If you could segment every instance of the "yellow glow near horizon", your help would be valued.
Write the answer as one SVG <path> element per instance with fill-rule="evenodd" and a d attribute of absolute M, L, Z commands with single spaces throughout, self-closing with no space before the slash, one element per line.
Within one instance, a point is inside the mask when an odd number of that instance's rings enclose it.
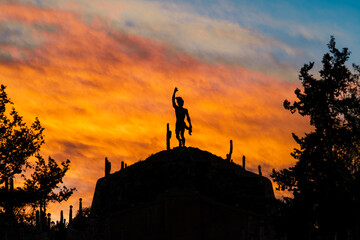
<path fill-rule="evenodd" d="M 224 158 L 229 149 L 229 139 L 234 141 L 234 161 L 239 164 L 243 155 L 247 155 L 247 169 L 256 170 L 258 165 L 262 165 L 264 175 L 268 177 L 272 168 L 278 169 L 294 164 L 289 152 L 296 146 L 291 137 L 291 132 L 302 134 L 309 129 L 306 120 L 291 114 L 282 107 L 283 99 L 293 99 L 293 91 L 298 85 L 285 82 L 276 77 L 264 75 L 260 72 L 226 64 L 221 65 L 201 61 L 187 54 L 173 50 L 159 42 L 142 37 L 114 32 L 96 23 L 96 28 L 91 25 L 86 25 L 80 17 L 65 11 L 48 10 L 13 4 L 0 4 L 0 11 L 7 13 L 0 20 L 17 21 L 27 24 L 41 23 L 52 24 L 55 30 L 44 32 L 42 36 L 43 42 L 29 51 L 24 49 L 25 57 L 12 62 L 1 62 L 0 67 L 0 75 L 1 83 L 7 86 L 7 92 L 19 113 L 30 123 L 37 116 L 45 128 L 45 144 L 42 150 L 44 157 L 51 156 L 58 161 L 71 160 L 71 168 L 63 182 L 70 187 L 76 186 L 78 190 L 68 203 L 51 205 L 50 209 L 55 217 L 61 208 L 66 211 L 69 205 L 77 206 L 78 197 L 84 198 L 84 206 L 90 206 L 97 179 L 104 176 L 104 158 L 108 157 L 112 164 L 112 172 L 119 170 L 121 160 L 131 164 L 165 148 L 166 123 L 170 122 L 171 130 L 174 131 L 175 118 L 171 103 L 171 96 L 175 86 L 179 88 L 179 95 L 185 99 L 184 107 L 188 108 L 193 124 L 193 136 L 186 136 L 187 145 L 204 149 Z M 172 146 L 177 146 L 174 134 L 171 140 Z"/>

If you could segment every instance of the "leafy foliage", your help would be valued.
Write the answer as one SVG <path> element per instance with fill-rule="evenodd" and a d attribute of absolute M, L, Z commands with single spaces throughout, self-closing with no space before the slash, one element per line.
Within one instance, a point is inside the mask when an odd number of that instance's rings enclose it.
<path fill-rule="evenodd" d="M 9 178 L 13 178 L 15 174 L 21 173 L 28 164 L 28 158 L 39 151 L 40 147 L 44 143 L 43 128 L 37 118 L 29 128 L 23 121 L 23 119 L 13 107 L 10 111 L 8 107 L 13 104 L 7 96 L 5 91 L 6 87 L 1 84 L 0 91 L 0 184 Z"/>
<path fill-rule="evenodd" d="M 0 91 L 0 184 L 4 184 L 0 189 L 0 215 L 3 214 L 7 222 L 33 222 L 34 214 L 25 213 L 25 208 L 30 205 L 34 208 L 39 206 L 41 213 L 45 214 L 48 202 L 57 202 L 66 201 L 72 194 L 75 188 L 60 187 L 63 178 L 69 169 L 70 161 L 63 162 L 59 165 L 55 160 L 51 158 L 46 162 L 39 153 L 41 147 L 44 142 L 43 128 L 37 118 L 29 127 L 15 109 L 7 95 L 5 86 L 1 84 Z M 24 186 L 13 189 L 13 184 L 15 177 L 20 174 L 25 178 Z M 29 179 L 25 177 L 26 170 L 34 167 L 34 170 Z M 37 161 L 33 167 L 29 161 L 30 156 L 36 156 Z"/>
<path fill-rule="evenodd" d="M 310 72 L 314 65 L 314 61 L 304 65 L 301 69 L 299 76 L 304 89 L 296 89 L 295 94 L 298 100 L 291 103 L 286 99 L 283 106 L 292 113 L 298 112 L 302 116 L 310 116 L 310 125 L 314 126 L 314 131 L 306 134 L 301 138 L 293 134 L 295 141 L 300 145 L 300 149 L 295 149 L 292 155 L 296 161 L 295 166 L 278 171 L 273 170 L 272 178 L 278 185 L 278 189 L 291 191 L 295 197 L 291 200 L 293 215 L 297 215 L 300 230 L 303 234 L 316 231 L 324 235 L 324 233 L 345 231 L 346 226 L 350 227 L 354 225 L 355 216 L 351 214 L 351 209 L 359 205 L 360 196 L 359 192 L 360 158 L 360 101 L 359 66 L 353 65 L 354 73 L 349 70 L 346 64 L 350 54 L 347 48 L 340 50 L 336 48 L 335 40 L 332 36 L 328 45 L 329 52 L 324 55 L 322 60 L 323 68 L 319 71 L 321 79 L 316 79 Z"/>
<path fill-rule="evenodd" d="M 43 212 L 46 212 L 46 207 L 49 202 L 60 202 L 65 201 L 71 196 L 75 189 L 76 188 L 70 188 L 70 189 L 65 186 L 60 186 L 58 185 L 64 182 L 62 180 L 66 173 L 69 169 L 70 164 L 70 160 L 65 161 L 67 162 L 62 162 L 60 166 L 55 160 L 49 157 L 47 162 L 42 156 L 38 155 L 35 157 L 37 158 L 35 167 L 35 171 L 31 174 L 31 178 L 27 179 L 24 184 L 24 189 L 29 192 L 36 194 L 33 202 L 33 206 L 40 206 Z"/>

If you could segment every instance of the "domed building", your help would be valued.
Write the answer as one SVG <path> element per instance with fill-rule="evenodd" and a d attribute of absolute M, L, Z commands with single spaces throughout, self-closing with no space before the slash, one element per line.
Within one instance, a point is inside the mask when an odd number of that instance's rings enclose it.
<path fill-rule="evenodd" d="M 189 147 L 162 151 L 132 165 L 98 180 L 96 186 L 91 209 L 91 214 L 85 230 L 81 235 L 86 239 L 147 239 L 166 240 L 233 239 L 272 239 L 273 233 L 271 214 L 275 199 L 271 181 L 266 177 L 247 171 L 241 166 L 205 151 Z M 70 228 L 69 238 L 79 236 L 74 228 Z"/>

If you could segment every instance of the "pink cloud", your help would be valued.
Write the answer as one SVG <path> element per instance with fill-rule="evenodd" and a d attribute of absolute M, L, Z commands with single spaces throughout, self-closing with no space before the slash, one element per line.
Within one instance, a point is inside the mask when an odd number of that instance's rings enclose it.
<path fill-rule="evenodd" d="M 293 91 L 297 85 L 285 82 L 273 75 L 268 75 L 236 65 L 210 63 L 172 48 L 167 44 L 133 34 L 125 34 L 96 22 L 87 24 L 81 16 L 62 10 L 39 9 L 34 7 L 12 4 L 0 4 L 0 11 L 5 13 L 0 21 L 15 20 L 25 24 L 34 23 L 51 24 L 56 31 L 43 31 L 44 41 L 28 53 L 27 59 L 10 65 L 0 64 L 0 76 L 2 83 L 8 86 L 8 92 L 20 114 L 30 121 L 37 115 L 45 128 L 46 142 L 43 151 L 44 155 L 50 155 L 61 162 L 69 158 L 72 162 L 71 169 L 64 183 L 79 188 L 71 202 L 61 206 L 53 206 L 52 210 L 57 211 L 68 204 L 75 205 L 79 197 L 84 198 L 84 205 L 89 206 L 97 178 L 103 176 L 104 157 L 109 157 L 114 171 L 119 169 L 121 160 L 129 164 L 146 159 L 149 155 L 165 148 L 164 140 L 166 123 L 170 122 L 172 131 L 174 129 L 175 116 L 171 104 L 171 97 L 174 86 L 178 87 L 192 118 L 194 129 L 194 135 L 187 138 L 187 144 L 207 150 L 223 157 L 227 154 L 230 138 L 234 141 L 233 161 L 240 163 L 243 154 L 247 156 L 249 169 L 256 169 L 259 164 L 263 165 L 263 174 L 268 175 L 272 167 L 280 168 L 292 164 L 290 153 L 295 145 L 291 138 L 291 131 L 301 133 L 308 129 L 306 120 L 292 115 L 283 109 L 282 103 L 285 98 L 293 98 Z M 172 138 L 172 146 L 176 146 L 176 139 Z"/>

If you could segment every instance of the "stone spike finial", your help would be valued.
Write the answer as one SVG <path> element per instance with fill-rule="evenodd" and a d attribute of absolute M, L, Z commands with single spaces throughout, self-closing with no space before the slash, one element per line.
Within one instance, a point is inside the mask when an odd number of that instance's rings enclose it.
<path fill-rule="evenodd" d="M 105 160 L 105 177 L 108 177 L 110 175 L 111 167 L 111 162 L 107 160 L 109 159 L 106 157 Z"/>
<path fill-rule="evenodd" d="M 82 198 L 79 198 L 79 215 L 82 216 Z"/>
<path fill-rule="evenodd" d="M 172 133 L 170 130 L 169 125 L 169 123 L 167 123 L 167 131 L 166 138 L 167 150 L 170 150 L 170 141 Z"/>
<path fill-rule="evenodd" d="M 227 153 L 227 161 L 229 161 L 230 163 L 231 159 L 231 158 L 233 150 L 233 142 L 234 141 L 230 140 L 230 150 L 228 155 Z"/>
<path fill-rule="evenodd" d="M 245 160 L 245 156 L 243 154 L 242 161 L 243 168 L 245 171 L 245 165 L 246 161 Z"/>
<path fill-rule="evenodd" d="M 47 228 L 50 229 L 51 227 L 51 213 L 48 213 L 47 216 Z"/>
<path fill-rule="evenodd" d="M 124 163 L 124 161 L 121 161 L 121 170 L 123 170 L 125 166 Z"/>
<path fill-rule="evenodd" d="M 261 165 L 258 166 L 259 176 L 262 176 Z"/>
<path fill-rule="evenodd" d="M 72 221 L 72 213 L 73 209 L 72 211 L 73 207 L 74 206 L 70 205 L 69 214 L 69 223 L 73 222 Z"/>
<path fill-rule="evenodd" d="M 64 220 L 63 214 L 63 210 L 61 210 L 60 213 L 60 223 L 62 224 Z"/>

